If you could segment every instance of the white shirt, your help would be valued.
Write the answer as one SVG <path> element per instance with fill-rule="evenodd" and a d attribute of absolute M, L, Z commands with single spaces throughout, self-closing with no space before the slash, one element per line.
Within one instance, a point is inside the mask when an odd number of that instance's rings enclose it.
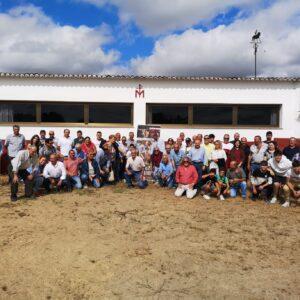
<path fill-rule="evenodd" d="M 60 139 L 59 140 L 58 145 L 60 148 L 60 152 L 64 157 L 65 155 L 65 157 L 69 155 L 69 151 L 72 149 L 72 145 L 73 141 L 71 137 L 68 138 L 64 137 Z"/>
<path fill-rule="evenodd" d="M 43 173 L 43 177 L 46 178 L 52 178 L 64 180 L 66 179 L 66 171 L 65 167 L 63 163 L 59 161 L 57 161 L 56 165 L 53 165 L 50 161 L 45 167 Z"/>
<path fill-rule="evenodd" d="M 291 178 L 290 179 L 290 181 L 294 182 L 292 183 L 300 184 L 300 174 L 296 174 L 293 169 L 290 169 L 287 173 L 287 177 Z"/>
<path fill-rule="evenodd" d="M 145 166 L 144 162 L 142 158 L 138 156 L 136 156 L 134 160 L 132 157 L 127 158 L 126 169 L 130 168 L 134 171 L 138 172 L 142 170 L 142 169 L 146 167 Z"/>
<path fill-rule="evenodd" d="M 251 145 L 250 150 L 250 155 L 252 156 L 251 161 L 253 163 L 260 163 L 264 160 L 265 154 L 268 148 L 268 145 L 264 143 L 262 143 L 262 145 L 260 149 L 258 149 L 258 148 L 255 144 Z"/>
<path fill-rule="evenodd" d="M 292 167 L 292 162 L 283 155 L 279 163 L 278 164 L 274 157 L 268 161 L 268 165 L 271 167 L 275 174 L 276 175 L 286 177 L 288 176 L 288 173 Z"/>
<path fill-rule="evenodd" d="M 232 149 L 234 145 L 233 144 L 229 142 L 230 143 L 224 143 L 223 141 L 222 146 L 223 150 L 228 150 L 228 151 L 232 150 Z"/>
<path fill-rule="evenodd" d="M 11 162 L 13 168 L 13 172 L 17 172 L 16 173 L 20 170 L 29 169 L 29 168 L 33 169 L 37 167 L 38 165 L 38 157 L 39 156 L 35 155 L 32 157 L 30 157 L 29 152 L 28 150 L 22 150 L 18 152 L 16 156 Z"/>
<path fill-rule="evenodd" d="M 223 149 L 219 149 L 217 150 L 213 150 L 211 153 L 211 160 L 212 160 L 210 164 L 210 169 L 214 168 L 218 169 L 218 164 L 213 161 L 213 160 L 218 159 L 224 159 L 225 161 L 227 160 L 227 156 L 225 151 Z"/>
<path fill-rule="evenodd" d="M 154 149 L 154 148 L 158 147 L 160 151 L 164 153 L 165 151 L 165 142 L 161 139 L 156 140 L 158 141 L 153 140 L 151 147 L 151 154 L 153 153 Z"/>

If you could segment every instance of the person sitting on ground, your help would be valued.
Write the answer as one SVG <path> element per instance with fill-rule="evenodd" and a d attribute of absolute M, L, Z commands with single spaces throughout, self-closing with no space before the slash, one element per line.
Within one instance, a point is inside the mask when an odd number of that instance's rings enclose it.
<path fill-rule="evenodd" d="M 283 151 L 283 154 L 291 161 L 293 161 L 296 156 L 300 157 L 299 156 L 300 152 L 300 147 L 297 146 L 297 139 L 295 137 L 291 137 L 289 141 L 289 146 L 285 147 Z"/>
<path fill-rule="evenodd" d="M 203 184 L 202 188 L 203 194 L 203 198 L 206 200 L 210 200 L 210 196 L 217 196 L 219 192 L 219 185 L 217 180 L 216 173 L 217 169 L 213 168 L 206 174 L 202 175 L 202 184 Z"/>
<path fill-rule="evenodd" d="M 247 185 L 246 182 L 246 175 L 243 169 L 239 167 L 238 166 L 236 161 L 230 161 L 230 166 L 228 170 L 226 175 L 229 181 L 230 189 L 230 195 L 233 199 L 234 198 L 236 197 L 239 190 L 241 191 L 241 193 L 243 200 L 246 200 Z"/>
<path fill-rule="evenodd" d="M 95 157 L 96 156 L 93 150 L 89 152 L 88 151 L 87 158 L 82 162 L 81 167 L 81 176 L 82 186 L 87 189 L 87 185 L 90 184 L 94 187 L 96 188 L 100 188 L 101 187 L 100 174 L 100 170 L 99 165 L 96 160 Z"/>
<path fill-rule="evenodd" d="M 299 204 L 300 200 L 300 162 L 298 161 L 293 161 L 292 165 L 292 169 L 288 172 L 288 175 L 287 184 L 290 190 L 290 200 L 292 200 L 298 204 Z M 285 205 L 288 206 L 290 205 Z"/>
<path fill-rule="evenodd" d="M 44 146 L 40 148 L 39 155 L 40 156 L 45 156 L 47 161 L 51 160 L 50 159 L 50 155 L 53 154 L 57 154 L 57 150 L 55 146 L 52 138 L 46 138 L 45 141 Z"/>
<path fill-rule="evenodd" d="M 141 157 L 137 155 L 137 153 L 136 149 L 132 149 L 131 152 L 131 156 L 127 159 L 125 175 L 126 185 L 127 183 L 128 188 L 134 187 L 132 180 L 133 179 L 135 180 L 139 188 L 142 189 L 146 188 L 148 184 L 147 180 L 145 180 L 144 176 L 145 164 L 142 158 Z"/>
<path fill-rule="evenodd" d="M 230 195 L 230 190 L 229 181 L 226 175 L 225 169 L 220 169 L 219 172 L 219 174 L 217 174 L 217 179 L 219 187 L 218 194 L 217 192 L 217 197 L 222 201 L 224 201 L 226 197 Z"/>
<path fill-rule="evenodd" d="M 44 184 L 44 180 L 43 173 L 45 167 L 47 163 L 47 160 L 45 156 L 41 156 L 39 159 L 39 163 L 37 167 L 33 170 L 34 178 L 34 182 L 33 191 L 35 196 L 39 196 L 39 192 L 41 188 L 42 188 Z"/>
<path fill-rule="evenodd" d="M 47 192 L 49 192 L 54 189 L 60 190 L 64 187 L 67 187 L 66 175 L 66 170 L 64 165 L 62 161 L 58 161 L 58 156 L 55 154 L 51 154 L 50 157 L 50 162 L 48 162 L 43 171 L 43 176 L 45 179 L 45 187 Z"/>
<path fill-rule="evenodd" d="M 82 185 L 79 172 L 79 168 L 83 161 L 83 159 L 75 157 L 75 152 L 73 149 L 69 151 L 69 156 L 65 161 L 64 159 L 64 164 L 67 174 L 67 179 L 68 187 L 70 190 L 74 188 L 78 189 L 82 189 Z"/>
<path fill-rule="evenodd" d="M 255 202 L 258 198 L 262 198 L 268 202 L 271 198 L 273 190 L 273 186 L 272 185 L 273 181 L 272 176 L 269 170 L 268 163 L 267 161 L 262 161 L 259 169 L 254 170 L 250 180 L 251 182 L 251 186 L 252 194 L 251 199 Z"/>
<path fill-rule="evenodd" d="M 158 176 L 157 174 L 159 184 L 162 188 L 163 187 L 167 186 L 168 188 L 172 188 L 174 183 L 174 179 L 173 174 L 174 174 L 174 170 L 173 166 L 169 160 L 169 158 L 167 154 L 163 154 L 162 160 L 159 167 L 158 172 Z"/>
<path fill-rule="evenodd" d="M 88 152 L 93 152 L 95 154 L 97 153 L 96 146 L 91 141 L 90 136 L 89 138 L 88 136 L 84 138 L 84 142 L 82 144 L 82 151 L 87 155 Z"/>
<path fill-rule="evenodd" d="M 193 188 L 197 185 L 198 181 L 198 173 L 194 165 L 192 165 L 189 157 L 185 156 L 182 161 L 181 165 L 177 168 L 176 175 L 176 182 L 178 186 L 175 192 L 175 197 L 181 197 L 186 191 L 186 195 L 188 199 L 192 199 L 196 194 L 197 193 L 197 189 Z"/>
<path fill-rule="evenodd" d="M 17 201 L 18 186 L 18 182 L 20 178 L 24 181 L 25 185 L 25 198 L 33 198 L 33 186 L 34 182 L 33 181 L 34 177 L 32 173 L 34 169 L 38 166 L 38 161 L 37 150 L 35 146 L 28 146 L 27 150 L 20 150 L 15 157 L 11 160 L 11 164 L 9 170 L 11 181 L 11 201 Z M 27 170 L 31 168 L 32 172 L 31 173 Z"/>
<path fill-rule="evenodd" d="M 268 161 L 268 164 L 271 168 L 274 174 L 273 196 L 273 197 L 270 203 L 273 204 L 277 202 L 277 198 L 280 190 L 282 189 L 284 194 L 285 203 L 282 205 L 287 208 L 289 201 L 288 202 L 289 197 L 289 192 L 290 194 L 289 188 L 287 185 L 287 179 L 289 170 L 292 168 L 292 162 L 285 156 L 283 154 L 281 150 L 276 150 L 274 154 L 274 157 Z"/>

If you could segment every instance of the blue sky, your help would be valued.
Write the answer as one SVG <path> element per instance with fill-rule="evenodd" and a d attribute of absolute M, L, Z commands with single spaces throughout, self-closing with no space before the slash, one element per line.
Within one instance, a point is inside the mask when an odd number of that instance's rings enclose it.
<path fill-rule="evenodd" d="M 53 28 L 64 35 L 69 27 L 75 30 L 67 39 L 73 40 L 74 62 L 67 66 L 65 72 L 102 73 L 102 72 L 168 75 L 251 75 L 250 65 L 252 49 L 249 43 L 251 35 L 258 25 L 269 38 L 262 50 L 261 59 L 268 50 L 268 55 L 260 69 L 261 75 L 299 75 L 299 55 L 292 53 L 285 59 L 296 61 L 297 67 L 288 65 L 282 70 L 283 64 L 276 59 L 277 52 L 271 49 L 278 41 L 278 53 L 281 46 L 279 40 L 285 38 L 291 42 L 286 30 L 291 30 L 295 36 L 299 35 L 299 19 L 300 9 L 298 1 L 288 0 L 284 1 L 280 0 L 210 0 L 156 0 L 152 1 L 144 0 L 144 9 L 140 0 L 7 0 L 0 0 L 0 11 L 4 24 L 9 16 L 9 24 L 17 24 L 12 33 L 5 36 L 12 40 L 16 32 L 24 31 L 21 37 L 8 43 L 21 45 L 22 52 L 15 50 L 13 57 L 11 51 L 7 52 L 8 59 L 18 58 L 19 63 L 28 56 L 33 57 L 31 47 L 26 48 L 33 40 L 39 44 L 34 49 L 39 48 L 44 57 L 46 48 L 54 64 L 59 64 L 59 54 L 56 49 L 60 48 L 62 59 L 70 49 L 70 44 L 64 48 L 65 39 L 44 41 L 43 35 L 35 35 L 35 31 L 44 30 L 46 36 L 53 36 Z M 5 57 L 0 71 L 25 71 L 25 67 L 41 72 L 63 72 L 62 66 L 49 66 L 43 62 L 36 66 L 34 58 L 32 67 L 9 64 Z M 278 10 L 285 8 L 290 13 L 277 22 L 282 25 L 281 32 L 277 38 L 272 30 L 274 17 L 278 17 Z M 76 47 L 76 36 L 83 35 L 82 42 L 87 45 L 81 56 L 92 53 L 96 59 L 94 65 L 92 55 L 85 61 L 80 59 L 80 42 Z M 28 31 L 18 29 L 24 22 L 28 22 Z M 8 47 L 0 46 L 1 54 L 5 56 Z M 92 32 L 82 33 L 78 28 L 83 26 Z M 232 60 L 233 68 L 221 61 Z M 91 34 L 95 40 L 99 38 L 99 45 L 95 45 L 95 41 L 91 41 Z M 51 20 L 51 24 L 44 24 L 47 17 Z M 104 42 L 98 35 L 102 35 L 108 40 Z M 274 67 L 269 56 L 273 56 Z M 52 47 L 55 42 L 61 46 Z M 17 13 L 10 11 L 20 8 Z M 240 69 L 236 68 L 240 61 L 241 65 Z M 100 61 L 98 54 L 103 56 Z M 101 32 L 98 31 L 101 25 Z"/>

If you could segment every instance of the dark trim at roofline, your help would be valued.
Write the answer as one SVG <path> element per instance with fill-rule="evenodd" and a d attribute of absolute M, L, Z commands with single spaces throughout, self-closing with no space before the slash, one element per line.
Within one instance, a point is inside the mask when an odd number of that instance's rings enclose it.
<path fill-rule="evenodd" d="M 43 79 L 41 78 L 50 79 L 103 79 L 110 80 L 108 79 L 117 80 L 154 80 L 187 81 L 235 81 L 258 82 L 289 82 L 293 83 L 300 82 L 300 77 L 256 77 L 258 78 L 250 77 L 222 77 L 190 76 L 147 76 L 125 75 L 110 75 L 76 74 L 53 74 L 31 73 L 10 73 L 0 72 L 0 78 L 20 78 L 24 79 L 29 78 L 34 78 Z"/>

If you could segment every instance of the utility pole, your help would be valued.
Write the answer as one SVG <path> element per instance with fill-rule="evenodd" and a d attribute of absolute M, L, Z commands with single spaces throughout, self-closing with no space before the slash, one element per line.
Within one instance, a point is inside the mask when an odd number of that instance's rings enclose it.
<path fill-rule="evenodd" d="M 261 44 L 261 40 L 260 39 L 261 34 L 257 29 L 252 37 L 252 39 L 251 43 L 253 44 L 255 60 L 255 64 L 254 68 L 255 74 L 255 79 L 257 76 L 257 55 L 259 44 Z"/>

